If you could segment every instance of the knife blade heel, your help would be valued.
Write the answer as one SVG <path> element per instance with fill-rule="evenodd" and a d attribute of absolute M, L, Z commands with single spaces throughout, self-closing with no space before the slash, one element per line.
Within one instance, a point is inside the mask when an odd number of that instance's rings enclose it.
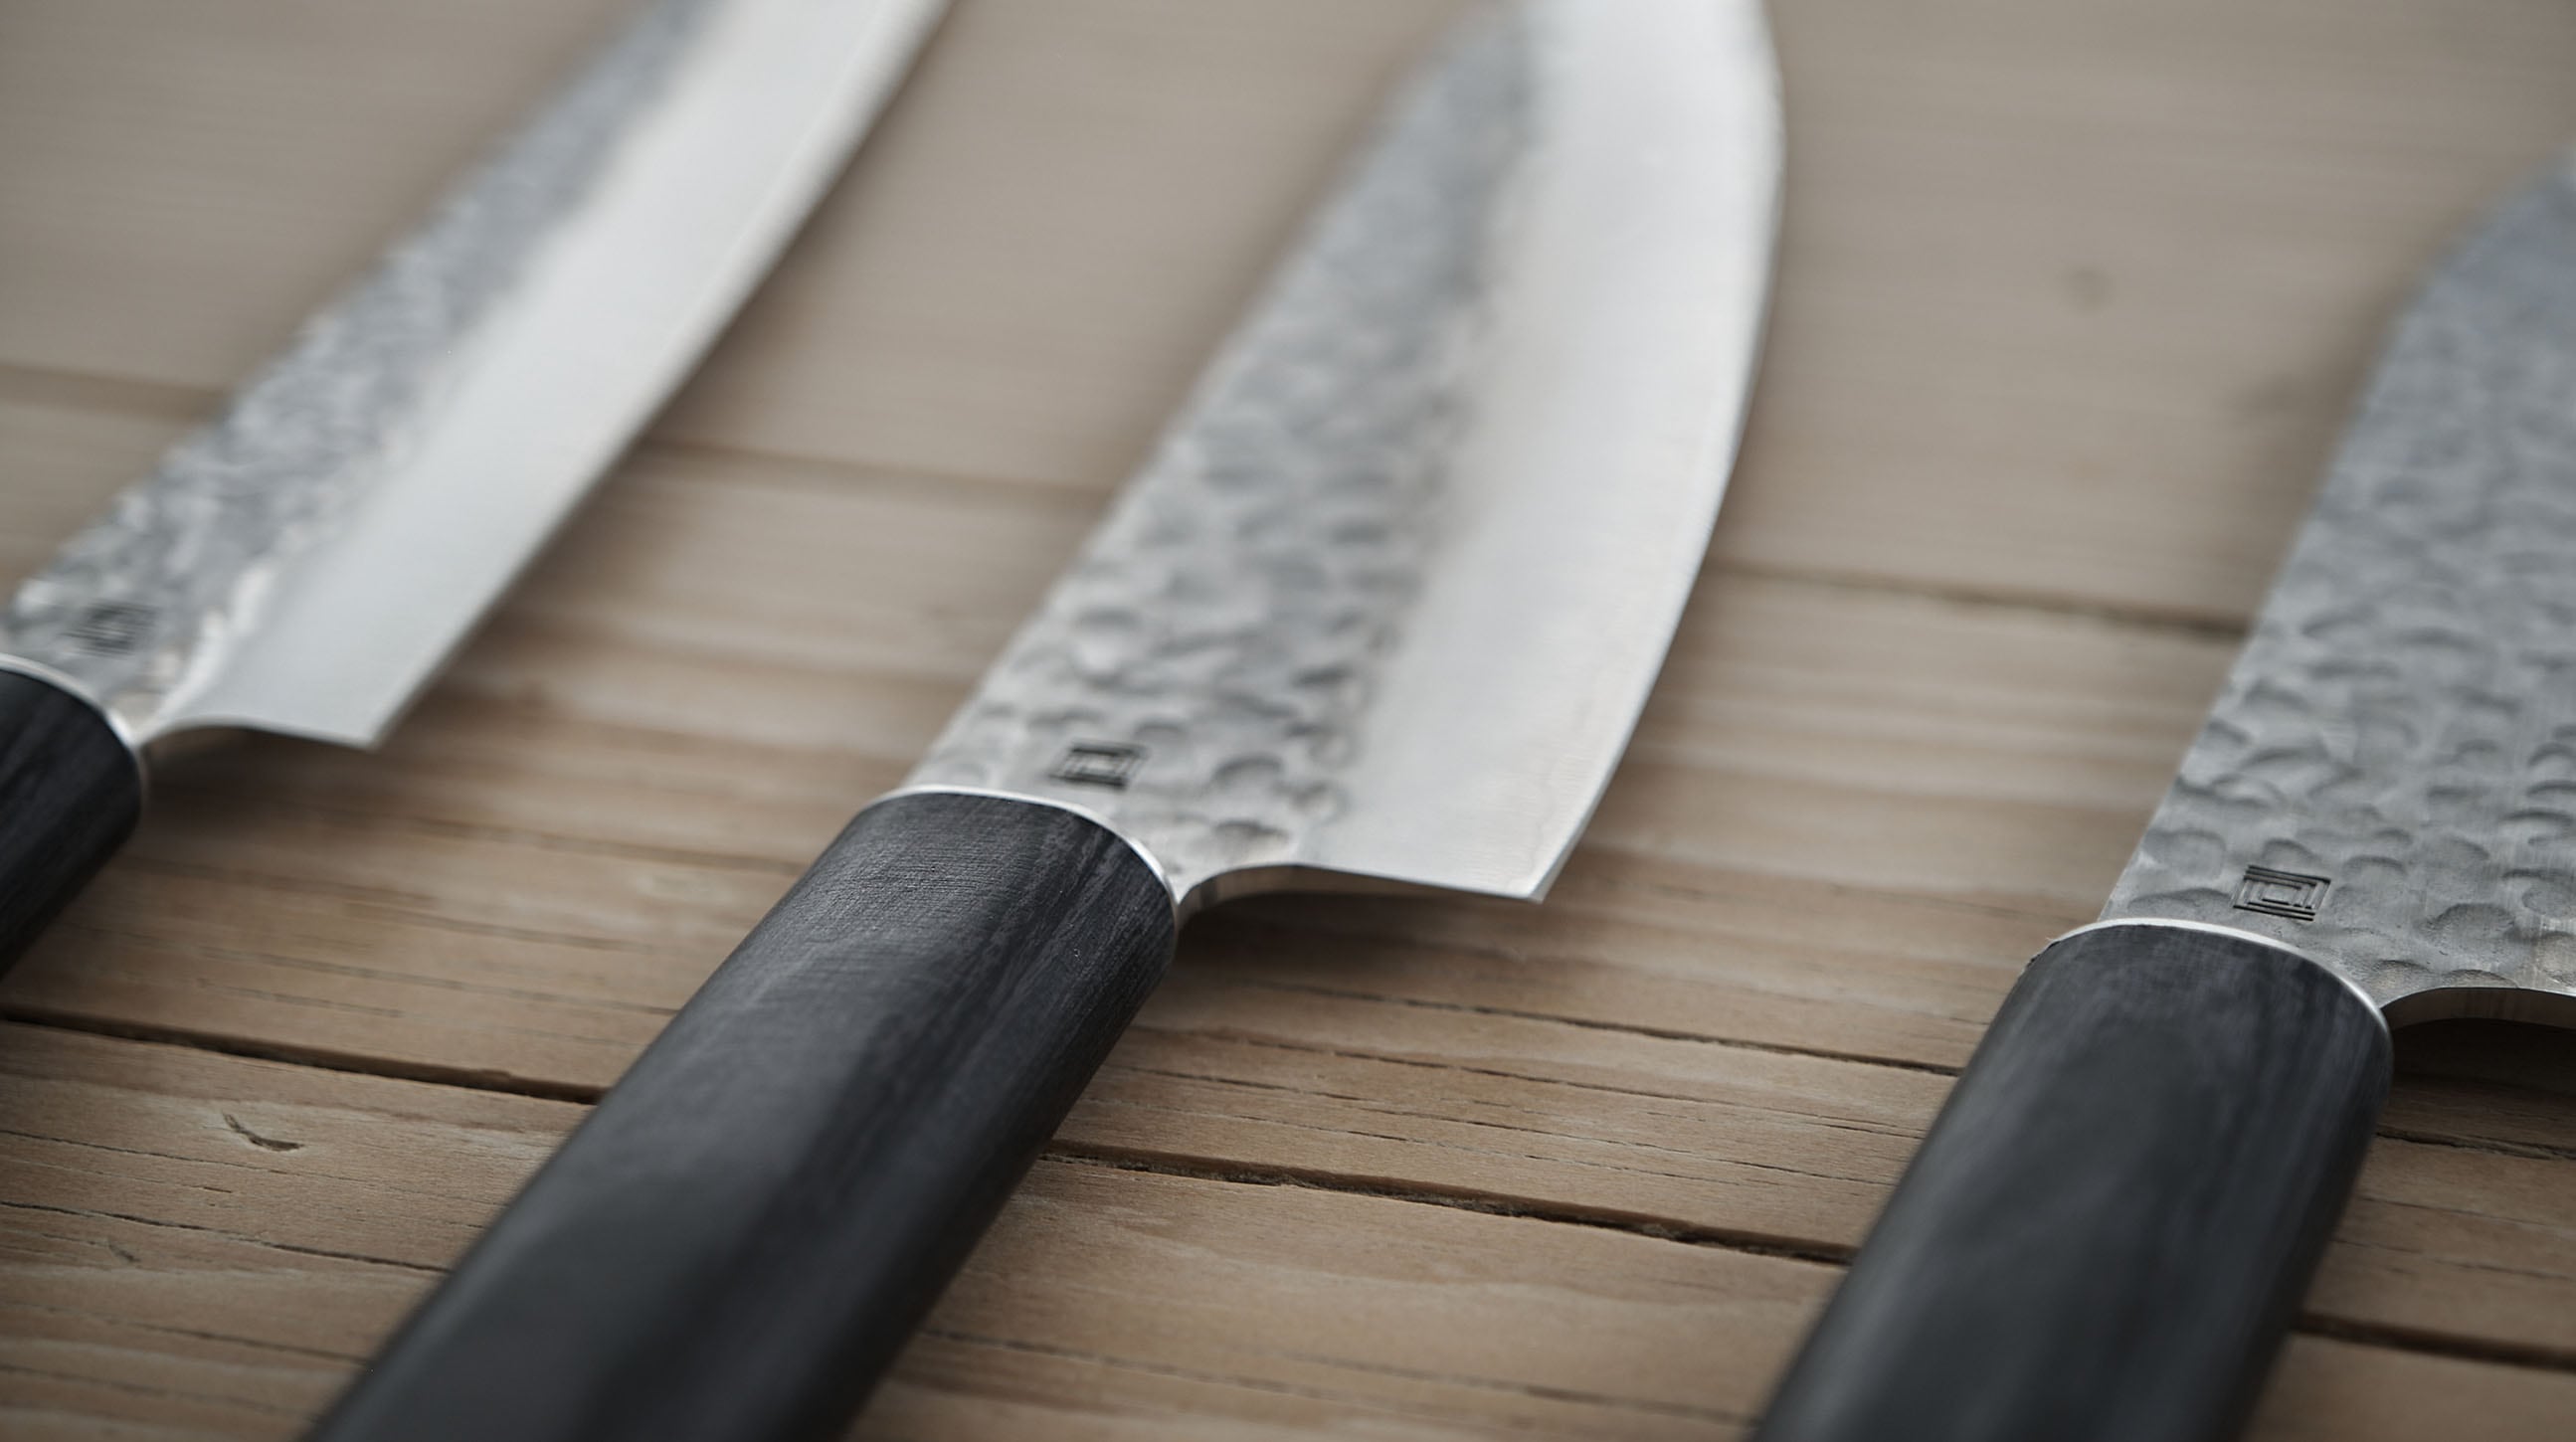
<path fill-rule="evenodd" d="M 363 279 L 299 329 L 293 342 L 0 604 L 0 669 L 17 675 L 5 697 L 8 813 L 0 826 L 0 968 L 130 828 L 142 788 L 135 755 L 178 738 L 245 729 L 372 747 L 704 349 L 832 179 L 940 14 L 941 0 L 635 0 L 633 19 Z M 60 778 L 24 774 L 50 758 L 68 769 Z"/>
<path fill-rule="evenodd" d="M 96 706 L 62 686 L 24 671 L 0 668 L 0 973 L 5 973 L 38 932 L 71 900 L 134 828 L 145 792 L 142 759 Z"/>
<path fill-rule="evenodd" d="M 2332 969 L 2276 942 L 2216 927 L 2114 922 L 2072 932 L 2040 953 L 2014 988 L 1767 1413 L 1760 1442 L 2044 1442 L 2078 1436 L 2114 1442 L 2194 1442 L 2235 1436 L 2253 1402 L 2348 1194 L 2390 1083 L 2390 1036 L 2378 1010 Z"/>
<path fill-rule="evenodd" d="M 1173 898 L 1154 866 L 1106 826 L 1063 807 L 999 797 L 934 792 L 892 795 L 863 811 L 696 995 L 401 1332 L 313 1436 L 317 1442 L 560 1439 L 781 1439 L 834 1436 L 989 1222 L 1167 966 L 1175 934 Z"/>

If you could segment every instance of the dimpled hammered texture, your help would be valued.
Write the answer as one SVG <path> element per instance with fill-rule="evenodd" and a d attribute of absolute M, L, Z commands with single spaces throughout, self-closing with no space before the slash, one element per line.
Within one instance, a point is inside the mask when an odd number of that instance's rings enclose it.
<path fill-rule="evenodd" d="M 339 302 L 306 323 L 289 348 L 246 385 L 214 420 L 189 435 L 16 593 L 0 623 L 0 653 L 55 673 L 110 710 L 138 738 L 154 736 L 173 697 L 221 666 L 240 636 L 259 622 L 260 608 L 284 565 L 325 539 L 353 501 L 381 478 L 481 321 L 503 298 L 556 219 L 576 208 L 634 114 L 650 104 L 716 0 L 659 0 L 541 116 Z"/>
<path fill-rule="evenodd" d="M 2453 255 L 2402 321 L 2308 521 L 2214 710 L 2112 897 L 2104 919 L 2182 919 L 2230 926 L 2282 940 L 2334 966 L 2395 1015 L 2496 1014 L 2576 1024 L 2576 497 L 2576 168 L 2567 165 L 2508 205 Z"/>
<path fill-rule="evenodd" d="M 1292 861 L 1299 836 L 1344 807 L 1343 775 L 1372 695 L 1372 675 L 1397 638 L 1442 524 L 1444 466 L 1471 385 L 1490 260 L 1525 144 L 1531 82 L 1524 18 L 1508 7 L 1462 34 L 1398 108 L 1074 564 L 917 768 L 908 785 L 989 789 L 1062 801 L 1095 813 L 1154 857 L 1179 892 L 1210 875 Z"/>

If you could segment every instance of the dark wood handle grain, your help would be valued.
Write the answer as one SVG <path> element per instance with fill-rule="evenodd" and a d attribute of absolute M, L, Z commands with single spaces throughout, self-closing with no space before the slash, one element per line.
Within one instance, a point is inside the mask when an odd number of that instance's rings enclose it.
<path fill-rule="evenodd" d="M 2173 926 L 2123 925 L 2078 932 L 2044 950 L 2014 989 L 1768 1410 L 1759 1442 L 2215 1442 L 2240 1430 L 2348 1193 L 2389 1084 L 2390 1041 L 2376 1010 L 2320 964 L 2245 936 Z"/>
<path fill-rule="evenodd" d="M 5 971 L 129 835 L 140 813 L 144 777 L 138 759 L 92 704 L 47 681 L 18 672 L 0 670 L 0 971 Z"/>
<path fill-rule="evenodd" d="M 313 1435 L 328 1442 L 708 1442 L 835 1437 L 988 1223 L 1164 970 L 1175 938 L 1171 898 L 1150 866 L 1104 827 L 1061 809 L 981 795 L 895 796 L 864 811 L 717 972 L 405 1326 Z"/>

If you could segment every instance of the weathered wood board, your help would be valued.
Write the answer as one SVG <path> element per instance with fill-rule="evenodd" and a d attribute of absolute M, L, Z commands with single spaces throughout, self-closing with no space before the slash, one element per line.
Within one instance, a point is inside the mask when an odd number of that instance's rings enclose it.
<path fill-rule="evenodd" d="M 1548 904 L 1278 898 L 1215 911 L 859 1431 L 881 1437 L 1728 1437 L 1752 1414 L 2024 957 L 2095 908 L 2197 723 L 2389 317 L 2449 232 L 2576 133 L 2576 11 L 2552 0 L 2189 0 L 2149 7 L 2014 0 L 1785 0 L 1777 9 L 1793 147 L 1781 288 L 1744 466 L 1665 679 L 1596 824 Z M 857 804 L 898 778 L 1074 545 L 1449 0 L 963 0 L 882 130 L 720 351 L 379 755 L 255 739 L 174 762 L 131 849 L 0 993 L 0 1430 L 23 1437 L 289 1437 Z M 360 265 L 621 10 L 612 0 L 0 0 L 0 575 L 21 575 Z M 2576 1037 L 2453 1023 L 2404 1040 L 2399 1091 L 2256 1431 L 2263 1438 L 2565 1437 L 2576 1423 Z"/>

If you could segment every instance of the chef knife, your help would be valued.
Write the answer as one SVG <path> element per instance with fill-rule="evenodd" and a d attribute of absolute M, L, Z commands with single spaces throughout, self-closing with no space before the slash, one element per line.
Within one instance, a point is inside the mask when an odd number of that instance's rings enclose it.
<path fill-rule="evenodd" d="M 2388 1023 L 2471 1015 L 2576 1025 L 2576 162 L 2509 202 L 2434 274 L 2401 322 L 2243 653 L 2101 917 L 2041 951 L 2015 987 L 1769 1410 L 1764 1442 L 2223 1439 L 2241 1427 L 2349 1190 L 2390 1080 Z"/>
<path fill-rule="evenodd" d="M 315 1434 L 331 1441 L 809 1438 L 835 1435 L 1017 1181 L 1163 970 L 1182 914 L 1260 888 L 1402 884 L 1535 898 L 1558 868 L 1626 741 L 1698 568 L 1735 451 L 1766 293 L 1779 163 L 1775 80 L 1753 0 L 1543 0 L 1484 9 L 1427 62 L 1082 552 L 902 787 L 859 813 L 416 1313 Z"/>
<path fill-rule="evenodd" d="M 146 750 L 180 732 L 244 726 L 362 747 L 374 744 L 522 564 L 688 370 L 828 185 L 936 19 L 943 0 L 653 0 L 548 106 L 201 427 L 20 587 L 0 620 L 0 969 L 8 965 L 130 832 L 143 803 Z"/>

